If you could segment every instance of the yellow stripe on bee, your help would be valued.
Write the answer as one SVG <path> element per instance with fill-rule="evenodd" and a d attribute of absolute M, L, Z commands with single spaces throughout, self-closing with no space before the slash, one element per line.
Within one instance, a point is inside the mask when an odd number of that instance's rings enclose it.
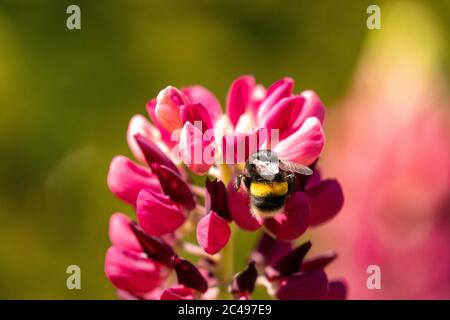
<path fill-rule="evenodd" d="M 285 195 L 288 191 L 288 183 L 286 182 L 252 182 L 250 186 L 250 194 L 256 197 L 277 196 L 281 196 Z"/>

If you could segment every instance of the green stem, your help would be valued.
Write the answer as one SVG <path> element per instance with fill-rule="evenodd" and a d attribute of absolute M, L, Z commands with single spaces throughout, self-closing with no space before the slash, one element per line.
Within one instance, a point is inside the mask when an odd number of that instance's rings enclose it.
<path fill-rule="evenodd" d="M 229 287 L 233 278 L 234 272 L 234 239 L 235 227 L 233 223 L 230 224 L 231 231 L 230 238 L 227 245 L 223 248 L 221 252 L 221 256 L 219 262 L 218 274 L 217 274 L 219 282 L 219 292 L 218 299 L 225 300 L 233 298 L 229 292 Z"/>
<path fill-rule="evenodd" d="M 220 259 L 218 263 L 218 270 L 217 275 L 219 283 L 219 293 L 218 298 L 224 300 L 232 298 L 229 289 L 234 273 L 234 241 L 235 227 L 233 222 L 230 225 L 231 232 L 230 233 L 230 238 L 226 246 L 222 249 Z M 227 165 L 223 164 L 219 166 L 220 170 L 219 178 L 222 180 L 225 185 L 229 185 L 228 184 L 232 177 L 232 169 Z"/>

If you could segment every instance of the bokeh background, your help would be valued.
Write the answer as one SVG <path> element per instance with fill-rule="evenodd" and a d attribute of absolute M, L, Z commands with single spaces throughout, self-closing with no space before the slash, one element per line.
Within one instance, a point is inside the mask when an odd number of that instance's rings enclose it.
<path fill-rule="evenodd" d="M 136 113 L 145 114 L 145 103 L 167 85 L 182 86 L 199 83 L 211 89 L 223 104 L 230 82 L 240 74 L 252 73 L 265 86 L 286 75 L 296 79 L 296 91 L 314 88 L 327 106 L 329 114 L 326 123 L 328 142 L 323 160 L 325 174 L 342 180 L 347 201 L 343 213 L 326 226 L 311 233 L 317 250 L 335 249 L 342 254 L 332 272 L 348 278 L 351 298 L 449 298 L 450 278 L 450 228 L 436 231 L 432 225 L 446 226 L 449 221 L 449 177 L 448 82 L 450 71 L 450 3 L 445 0 L 423 1 L 209 1 L 10 1 L 0 0 L 0 299 L 115 299 L 115 292 L 103 273 L 104 254 L 109 245 L 107 233 L 109 215 L 116 211 L 134 213 L 110 194 L 105 183 L 110 160 L 117 154 L 131 155 L 126 145 L 125 134 L 129 118 Z M 375 263 L 381 265 L 383 289 L 374 295 L 365 289 L 365 266 Z M 71 31 L 66 28 L 66 7 L 74 3 L 81 7 L 82 30 Z M 243 265 L 256 235 L 242 232 L 239 236 L 240 248 L 236 255 L 236 268 Z M 72 264 L 81 266 L 82 290 L 66 289 L 66 267 Z M 375 3 L 381 6 L 382 30 L 368 30 L 366 8 Z M 394 188 L 388 181 L 406 163 L 411 170 L 401 173 Z M 420 269 L 421 284 L 415 286 L 417 260 L 431 262 Z M 403 131 L 386 130 L 397 126 L 408 118 Z M 418 171 L 427 169 L 421 180 L 413 179 Z M 428 279 L 435 267 L 440 276 Z M 427 121 L 426 129 L 420 125 L 422 119 L 439 119 Z M 430 132 L 425 140 L 420 138 L 423 131 Z M 382 148 L 388 141 L 392 142 L 389 149 Z M 420 186 L 411 192 L 406 186 Z M 414 167 L 407 159 L 417 159 Z M 416 261 L 407 253 L 415 252 Z M 401 150 L 391 157 L 391 150 Z M 378 180 L 367 172 L 377 173 Z M 352 238 L 345 235 L 366 235 Z M 395 227 L 379 228 L 382 224 Z"/>

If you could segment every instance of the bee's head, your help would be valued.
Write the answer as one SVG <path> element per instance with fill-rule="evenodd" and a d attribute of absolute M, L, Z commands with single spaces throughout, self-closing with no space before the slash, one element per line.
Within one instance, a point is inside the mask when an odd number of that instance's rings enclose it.
<path fill-rule="evenodd" d="M 251 155 L 246 163 L 246 170 L 249 176 L 255 178 L 261 178 L 267 180 L 273 180 L 276 175 L 279 174 L 279 162 L 278 155 L 274 152 L 270 150 L 260 150 Z"/>

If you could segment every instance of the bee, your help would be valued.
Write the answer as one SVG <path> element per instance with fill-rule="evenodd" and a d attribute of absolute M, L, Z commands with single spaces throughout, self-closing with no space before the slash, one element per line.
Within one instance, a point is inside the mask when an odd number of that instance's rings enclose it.
<path fill-rule="evenodd" d="M 269 150 L 259 150 L 251 155 L 245 163 L 244 174 L 237 176 L 236 180 L 235 189 L 238 191 L 243 183 L 250 196 L 251 210 L 254 215 L 260 217 L 271 217 L 283 210 L 286 202 L 289 197 L 293 192 L 295 188 L 296 177 L 295 173 L 306 175 L 311 175 L 313 172 L 309 167 L 296 163 L 280 160 L 276 152 Z"/>

